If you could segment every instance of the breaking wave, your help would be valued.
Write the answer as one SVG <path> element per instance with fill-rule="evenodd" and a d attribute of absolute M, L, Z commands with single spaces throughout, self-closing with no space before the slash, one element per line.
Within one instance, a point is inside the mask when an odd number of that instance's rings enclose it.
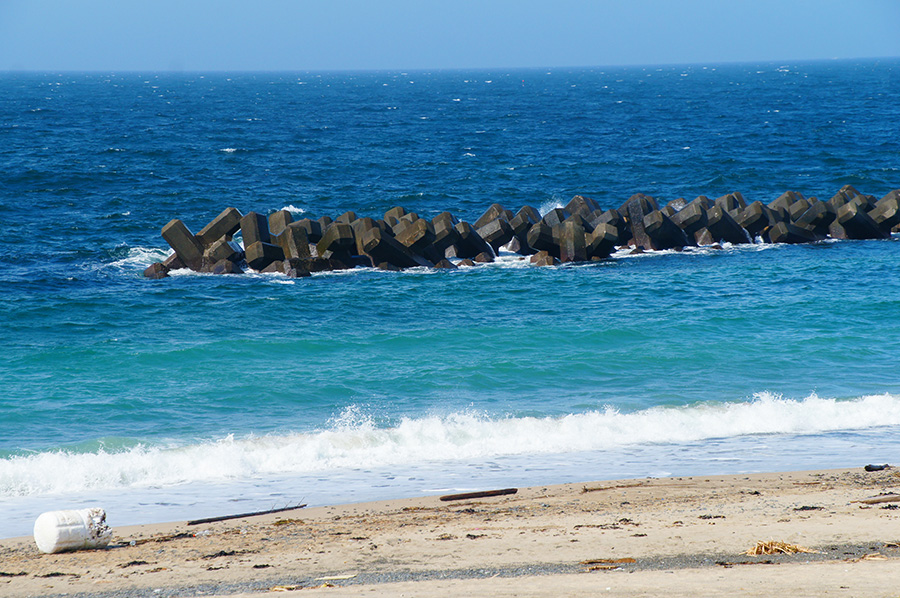
<path fill-rule="evenodd" d="M 801 400 L 785 399 L 771 393 L 758 393 L 751 401 L 672 407 L 657 407 L 625 414 L 613 408 L 557 417 L 489 417 L 479 413 L 460 412 L 442 416 L 404 418 L 394 425 L 380 426 L 359 407 L 350 407 L 324 429 L 304 433 L 238 438 L 230 436 L 213 441 L 177 446 L 136 445 L 116 451 L 78 452 L 63 450 L 14 455 L 0 460 L 0 497 L 30 496 L 120 488 L 165 486 L 196 482 L 213 482 L 278 474 L 296 474 L 346 468 L 378 468 L 429 462 L 472 460 L 481 462 L 503 456 L 554 454 L 609 450 L 624 446 L 689 443 L 708 439 L 773 434 L 806 435 L 900 425 L 900 397 L 888 394 L 865 396 L 850 400 L 823 399 L 813 395 Z"/>

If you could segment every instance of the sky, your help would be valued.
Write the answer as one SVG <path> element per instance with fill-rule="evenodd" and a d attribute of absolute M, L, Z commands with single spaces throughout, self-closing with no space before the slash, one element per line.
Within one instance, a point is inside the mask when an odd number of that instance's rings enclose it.
<path fill-rule="evenodd" d="M 0 0 L 0 70 L 75 71 L 241 71 L 396 70 L 464 68 L 547 67 L 791 61 L 842 58 L 900 57 L 900 0 L 593 0 L 153 0 Z"/>

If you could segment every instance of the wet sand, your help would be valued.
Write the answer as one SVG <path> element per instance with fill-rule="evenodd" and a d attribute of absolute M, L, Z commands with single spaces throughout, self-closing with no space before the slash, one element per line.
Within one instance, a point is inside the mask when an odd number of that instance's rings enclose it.
<path fill-rule="evenodd" d="M 0 540 L 0 595 L 11 598 L 65 593 L 104 596 L 258 595 L 270 592 L 336 596 L 578 596 L 599 594 L 615 596 L 900 596 L 900 501 L 869 504 L 854 502 L 900 491 L 900 470 L 865 472 L 861 467 L 849 470 L 625 480 L 524 488 L 512 495 L 446 502 L 430 497 L 306 509 L 195 526 L 184 522 L 116 528 L 111 546 L 105 549 L 50 555 L 40 554 L 30 538 Z M 751 556 L 745 553 L 760 541 L 780 541 L 810 549 L 810 553 Z"/>

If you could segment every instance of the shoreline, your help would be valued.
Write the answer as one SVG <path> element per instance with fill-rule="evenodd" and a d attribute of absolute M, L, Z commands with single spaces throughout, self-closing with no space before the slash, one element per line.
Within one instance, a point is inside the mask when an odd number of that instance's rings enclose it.
<path fill-rule="evenodd" d="M 895 468 L 869 473 L 861 468 L 739 475 L 633 479 L 522 488 L 512 495 L 443 502 L 436 496 L 310 508 L 191 526 L 184 522 L 116 527 L 110 548 L 52 555 L 39 554 L 30 537 L 0 540 L 0 594 L 11 597 L 73 593 L 87 596 L 254 595 L 276 588 L 340 596 L 363 592 L 389 596 L 405 590 L 420 595 L 472 594 L 477 595 L 574 595 L 614 585 L 625 595 L 643 595 L 642 586 L 673 595 L 697 595 L 691 583 L 710 583 L 718 590 L 738 591 L 753 580 L 771 580 L 798 590 L 812 588 L 820 594 L 840 577 L 840 585 L 877 595 L 880 578 L 885 596 L 899 593 L 885 581 L 900 573 L 900 501 L 869 505 L 853 502 L 900 491 L 900 473 Z M 815 553 L 751 556 L 744 553 L 758 542 L 772 540 L 806 547 Z"/>

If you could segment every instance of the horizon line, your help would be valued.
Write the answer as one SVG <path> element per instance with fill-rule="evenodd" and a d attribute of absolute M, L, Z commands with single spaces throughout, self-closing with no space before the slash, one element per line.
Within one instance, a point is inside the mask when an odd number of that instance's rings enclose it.
<path fill-rule="evenodd" d="M 788 63 L 809 63 L 900 60 L 900 56 L 869 56 L 865 57 L 800 58 L 752 60 L 737 60 L 714 62 L 650 63 L 622 63 L 599 65 L 513 66 L 445 67 L 387 68 L 281 69 L 235 69 L 221 68 L 199 69 L 179 69 L 175 68 L 157 69 L 69 69 L 32 69 L 11 67 L 0 70 L 0 74 L 46 74 L 50 73 L 59 74 L 196 74 L 214 73 L 218 74 L 279 73 L 396 73 L 422 73 L 464 71 L 529 70 L 559 69 L 568 70 L 579 69 L 640 68 L 710 67 Z"/>

